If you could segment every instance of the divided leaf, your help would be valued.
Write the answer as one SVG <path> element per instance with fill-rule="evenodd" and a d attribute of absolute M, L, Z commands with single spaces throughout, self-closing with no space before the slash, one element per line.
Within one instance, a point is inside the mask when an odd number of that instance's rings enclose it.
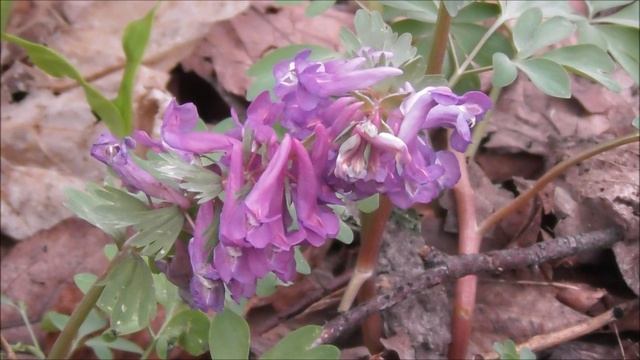
<path fill-rule="evenodd" d="M 103 282 L 105 286 L 97 304 L 102 310 L 110 314 L 111 326 L 118 334 L 129 334 L 147 327 L 151 319 L 155 316 L 157 304 L 156 304 L 154 284 L 152 275 L 148 266 L 142 258 L 135 254 L 129 254 L 118 262 Z"/>
<path fill-rule="evenodd" d="M 171 343 L 177 341 L 179 346 L 193 356 L 198 356 L 204 354 L 208 349 L 209 318 L 205 314 L 198 310 L 186 309 L 173 316 L 161 336 L 164 342 Z"/>
<path fill-rule="evenodd" d="M 581 45 L 569 46 L 553 50 L 545 54 L 544 57 L 566 67 L 579 74 L 595 80 L 613 91 L 619 91 L 620 87 L 610 74 L 616 68 L 614 63 L 605 51 L 594 45 L 586 45 Z"/>

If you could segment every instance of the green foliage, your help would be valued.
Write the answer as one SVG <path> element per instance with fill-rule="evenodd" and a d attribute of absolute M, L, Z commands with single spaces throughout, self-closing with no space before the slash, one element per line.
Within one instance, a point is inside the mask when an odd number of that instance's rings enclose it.
<path fill-rule="evenodd" d="M 497 342 L 493 344 L 494 349 L 499 355 L 501 360 L 535 360 L 536 358 L 535 354 L 531 350 L 527 348 L 523 348 L 518 352 L 516 345 L 512 340 L 509 339 L 502 342 Z"/>
<path fill-rule="evenodd" d="M 503 87 L 507 86 L 513 82 L 517 77 L 517 68 L 505 54 L 501 53 L 495 53 L 493 56 L 493 73 L 492 82 L 493 86 L 499 87 Z"/>
<path fill-rule="evenodd" d="M 135 160 L 157 178 L 162 181 L 173 187 L 177 186 L 189 192 L 193 192 L 199 204 L 206 202 L 215 198 L 221 193 L 223 189 L 220 176 L 212 171 L 198 165 L 185 162 L 176 155 L 172 153 L 150 153 L 147 161 L 137 159 Z"/>
<path fill-rule="evenodd" d="M 434 23 L 437 18 L 437 5 L 432 1 L 422 1 L 400 0 L 383 0 L 379 2 L 387 7 L 397 10 L 394 15 L 402 16 L 421 21 L 430 23 Z"/>
<path fill-rule="evenodd" d="M 303 360 L 322 360 L 339 359 L 340 355 L 339 349 L 332 345 L 321 345 L 313 346 L 313 343 L 317 340 L 321 333 L 322 327 L 313 325 L 309 325 L 298 329 L 289 333 L 272 348 L 260 357 L 261 360 L 290 359 Z"/>
<path fill-rule="evenodd" d="M 208 350 L 209 318 L 199 310 L 186 309 L 173 316 L 159 336 L 158 342 L 169 343 L 175 342 L 183 349 L 193 356 L 200 356 Z"/>
<path fill-rule="evenodd" d="M 88 83 L 65 57 L 50 48 L 4 33 L 2 38 L 17 45 L 24 49 L 32 63 L 46 73 L 54 77 L 68 77 L 78 82 L 84 90 L 86 99 L 92 109 L 114 134 L 121 136 L 128 134 L 131 130 L 131 124 L 126 124 L 117 107 L 96 89 Z"/>
<path fill-rule="evenodd" d="M 148 326 L 156 311 L 156 302 L 153 278 L 149 268 L 146 263 L 138 254 L 128 254 L 118 261 L 108 275 L 106 279 L 101 282 L 105 287 L 97 303 L 100 308 L 110 315 L 112 329 L 118 334 L 128 334 L 144 328 Z"/>
<path fill-rule="evenodd" d="M 578 74 L 589 78 L 600 83 L 613 91 L 619 91 L 620 87 L 611 75 L 615 67 L 615 63 L 611 59 L 606 52 L 594 45 L 585 44 L 581 45 L 569 46 L 552 50 L 544 55 L 545 59 L 551 60 Z"/>
<path fill-rule="evenodd" d="M 584 2 L 586 2 L 589 12 L 590 19 L 597 13 L 601 11 L 620 6 L 628 4 L 636 0 L 588 0 Z"/>
<path fill-rule="evenodd" d="M 473 2 L 471 1 L 473 0 L 449 0 L 447 1 L 443 1 L 442 3 L 451 17 L 456 17 L 461 9 Z"/>
<path fill-rule="evenodd" d="M 358 42 L 358 48 L 363 47 L 370 47 L 374 49 L 393 52 L 393 56 L 389 59 L 384 59 L 389 65 L 399 67 L 416 57 L 417 49 L 411 45 L 412 37 L 409 33 L 399 35 L 392 30 L 390 26 L 385 23 L 379 12 L 368 12 L 364 10 L 358 10 L 354 19 L 354 24 L 356 32 L 355 36 Z M 348 48 L 352 54 L 358 49 Z M 415 5 L 420 7 L 423 2 L 419 2 Z M 394 1 L 394 3 L 402 3 L 402 1 Z M 350 44 L 345 44 L 346 47 Z"/>
<path fill-rule="evenodd" d="M 91 273 L 79 273 L 74 275 L 74 282 L 79 289 L 80 289 L 83 294 L 86 294 L 91 287 L 96 281 L 97 280 L 97 276 Z"/>
<path fill-rule="evenodd" d="M 0 33 L 4 33 L 7 24 L 9 20 L 12 8 L 12 1 L 10 0 L 3 0 L 1 1 L 0 2 Z"/>
<path fill-rule="evenodd" d="M 113 102 L 118 108 L 125 124 L 132 127 L 133 121 L 133 96 L 134 80 L 148 42 L 157 6 L 156 5 L 142 18 L 128 24 L 124 31 L 122 43 L 126 58 L 126 62 L 124 71 L 117 97 Z"/>
<path fill-rule="evenodd" d="M 87 340 L 85 345 L 91 348 L 100 360 L 114 359 L 112 350 L 118 350 L 138 354 L 142 354 L 143 352 L 139 345 L 127 339 L 119 337 L 112 339 L 104 335 L 102 336 L 97 336 Z"/>
<path fill-rule="evenodd" d="M 309 4 L 305 11 L 305 15 L 309 17 L 313 17 L 319 15 L 324 12 L 330 8 L 335 4 L 335 0 L 312 0 Z"/>
<path fill-rule="evenodd" d="M 638 129 L 640 129 L 640 117 L 636 117 L 632 122 L 632 126 L 633 126 Z"/>
<path fill-rule="evenodd" d="M 269 296 L 275 293 L 277 285 L 280 283 L 278 279 L 274 273 L 271 272 L 261 279 L 257 281 L 256 291 L 256 295 L 263 297 Z"/>
<path fill-rule="evenodd" d="M 368 197 L 357 202 L 356 204 L 359 211 L 366 213 L 371 213 L 379 208 L 379 194 L 375 194 L 373 195 Z"/>
<path fill-rule="evenodd" d="M 113 101 L 109 100 L 94 87 L 85 80 L 79 72 L 65 57 L 54 50 L 42 45 L 31 42 L 9 34 L 3 33 L 2 38 L 23 48 L 33 64 L 49 75 L 60 78 L 66 77 L 76 81 L 83 88 L 86 99 L 92 110 L 106 125 L 115 136 L 125 136 L 133 130 L 132 109 L 133 83 L 147 43 L 156 7 L 154 7 L 145 17 L 129 24 L 125 30 L 123 38 L 123 46 L 127 60 L 125 64 L 125 68 L 118 95 Z M 3 17 L 5 12 L 3 0 Z"/>
<path fill-rule="evenodd" d="M 275 80 L 273 76 L 273 66 L 282 60 L 291 58 L 304 49 L 310 49 L 311 53 L 310 57 L 317 60 L 329 58 L 335 55 L 334 51 L 315 45 L 291 45 L 285 47 L 279 48 L 272 51 L 267 54 L 262 58 L 254 63 L 247 71 L 247 75 L 254 78 L 247 92 L 247 99 L 252 100 L 263 91 L 272 89 L 275 84 Z"/>
<path fill-rule="evenodd" d="M 155 209 L 150 209 L 139 199 L 124 191 L 108 186 L 100 187 L 94 184 L 89 184 L 85 193 L 71 188 L 66 191 L 67 199 L 67 207 L 79 216 L 111 235 L 117 241 L 121 242 L 124 238 L 124 230 L 131 225 L 137 232 L 126 242 L 130 245 L 143 248 L 141 254 L 145 256 L 154 256 L 158 259 L 168 255 L 183 226 L 184 218 L 180 210 L 174 206 Z"/>
<path fill-rule="evenodd" d="M 345 244 L 350 244 L 353 242 L 354 238 L 353 230 L 352 229 L 344 220 L 340 218 L 339 220 L 340 222 L 340 226 L 338 235 L 335 238 Z"/>
<path fill-rule="evenodd" d="M 640 4 L 638 1 L 634 1 L 629 5 L 623 8 L 619 11 L 613 14 L 607 16 L 594 19 L 594 22 L 601 23 L 608 23 L 637 28 L 639 27 L 640 17 Z"/>
<path fill-rule="evenodd" d="M 242 316 L 238 315 L 234 311 L 225 308 L 224 311 L 214 316 L 211 321 L 209 331 L 209 349 L 213 359 L 248 359 L 250 347 L 250 335 L 249 326 Z"/>
<path fill-rule="evenodd" d="M 301 247 L 295 247 L 294 253 L 296 265 L 296 270 L 297 272 L 302 274 L 307 275 L 311 273 L 311 268 L 303 254 L 301 253 L 300 248 Z"/>
<path fill-rule="evenodd" d="M 548 95 L 563 98 L 571 98 L 571 88 L 570 79 L 568 74 L 563 67 L 552 61 L 545 59 L 531 59 L 522 62 L 518 62 L 517 66 L 528 76 L 535 86 L 539 88 L 543 92 Z"/>

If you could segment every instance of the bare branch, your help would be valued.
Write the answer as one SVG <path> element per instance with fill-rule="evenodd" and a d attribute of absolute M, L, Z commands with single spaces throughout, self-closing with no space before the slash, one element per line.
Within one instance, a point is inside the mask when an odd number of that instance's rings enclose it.
<path fill-rule="evenodd" d="M 380 295 L 368 302 L 358 306 L 328 322 L 324 327 L 320 337 L 316 340 L 316 344 L 333 342 L 345 332 L 356 326 L 366 317 L 371 314 L 388 308 L 404 300 L 408 297 L 439 284 L 446 280 L 458 278 L 466 275 L 520 268 L 541 263 L 575 254 L 583 251 L 609 247 L 616 242 L 622 239 L 622 232 L 614 227 L 606 230 L 597 231 L 555 239 L 538 243 L 528 247 L 493 251 L 481 254 L 471 254 L 455 256 L 443 255 L 435 250 L 430 251 L 427 255 L 432 266 L 419 275 L 411 278 L 406 282 L 386 294 Z"/>

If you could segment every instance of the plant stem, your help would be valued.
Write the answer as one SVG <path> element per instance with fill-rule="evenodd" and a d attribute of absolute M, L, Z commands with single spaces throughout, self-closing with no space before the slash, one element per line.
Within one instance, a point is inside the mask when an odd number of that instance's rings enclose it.
<path fill-rule="evenodd" d="M 89 313 L 95 305 L 100 297 L 104 288 L 101 282 L 108 274 L 113 267 L 126 252 L 124 246 L 110 263 L 106 271 L 96 281 L 82 299 L 80 303 L 74 310 L 64 328 L 56 340 L 47 358 L 52 359 L 65 359 L 69 357 L 72 343 L 77 334 L 79 328 L 85 320 Z"/>
<path fill-rule="evenodd" d="M 143 360 L 147 359 L 155 347 L 157 340 L 166 328 L 173 317 L 175 312 L 178 307 L 174 305 L 166 314 L 163 323 L 160 328 L 156 334 L 152 334 L 153 338 L 149 345 L 142 354 L 140 359 Z"/>
<path fill-rule="evenodd" d="M 531 188 L 517 197 L 512 201 L 485 219 L 478 228 L 478 235 L 483 235 L 504 218 L 526 204 L 531 199 L 549 183 L 570 167 L 578 163 L 596 155 L 617 147 L 634 142 L 640 141 L 640 133 L 636 133 L 620 137 L 593 147 L 559 163 L 550 169 L 539 179 L 535 182 Z"/>
<path fill-rule="evenodd" d="M 468 70 L 465 71 L 460 75 L 461 77 L 465 75 L 472 74 L 480 73 L 489 71 L 493 70 L 493 66 L 486 66 L 482 67 L 478 67 Z"/>
<path fill-rule="evenodd" d="M 442 73 L 443 64 L 449 38 L 449 30 L 451 21 L 451 17 L 449 15 L 443 2 L 441 1 L 438 11 L 438 13 L 434 31 L 434 41 L 429 55 L 426 73 L 429 75 L 438 74 Z"/>
<path fill-rule="evenodd" d="M 0 340 L 2 347 L 2 348 L 5 352 L 7 359 L 11 360 L 15 360 L 17 359 L 16 355 L 11 346 L 8 342 L 3 335 L 0 335 Z"/>
<path fill-rule="evenodd" d="M 347 311 L 351 306 L 363 284 L 373 275 L 377 261 L 382 240 L 382 236 L 384 228 L 392 210 L 392 205 L 389 199 L 385 195 L 380 195 L 379 205 L 378 209 L 371 213 L 360 213 L 361 223 L 361 234 L 360 232 L 361 243 L 355 268 L 353 274 L 340 303 L 338 310 L 342 312 Z"/>
<path fill-rule="evenodd" d="M 473 158 L 479 148 L 481 142 L 484 137 L 486 132 L 486 128 L 492 116 L 502 90 L 502 87 L 497 87 L 493 86 L 489 94 L 493 105 L 492 109 L 488 111 L 483 120 L 478 123 L 475 127 L 473 131 L 473 136 L 472 141 L 467 150 L 464 154 L 469 158 Z"/>
<path fill-rule="evenodd" d="M 43 360 L 45 358 L 44 353 L 36 337 L 27 314 L 25 302 L 20 301 L 17 308 L 20 315 L 25 325 L 33 343 L 35 350 L 41 355 Z"/>
<path fill-rule="evenodd" d="M 461 174 L 460 179 L 453 189 L 455 199 L 458 222 L 458 254 L 474 254 L 479 252 L 482 238 L 477 232 L 477 224 L 474 193 L 470 183 L 465 155 L 454 151 L 460 167 Z M 476 295 L 477 281 L 477 276 L 469 275 L 456 280 L 455 295 L 452 318 L 451 342 L 449 347 L 448 358 L 453 359 L 463 358 L 467 351 L 471 329 Z"/>
<path fill-rule="evenodd" d="M 453 87 L 459 80 L 467 68 L 484 45 L 495 31 L 502 25 L 504 21 L 502 18 L 498 18 L 481 38 L 478 43 L 473 49 L 469 55 L 462 64 L 456 71 L 449 81 L 450 87 Z"/>

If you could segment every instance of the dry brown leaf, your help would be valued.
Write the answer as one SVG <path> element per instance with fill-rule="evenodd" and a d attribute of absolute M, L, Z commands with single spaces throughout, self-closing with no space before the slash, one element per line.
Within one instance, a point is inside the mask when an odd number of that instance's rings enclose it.
<path fill-rule="evenodd" d="M 638 96 L 630 89 L 625 89 L 619 96 L 609 96 L 609 105 L 593 108 L 599 112 L 591 114 L 586 113 L 575 100 L 566 100 L 544 96 L 525 76 L 520 76 L 518 80 L 504 91 L 495 109 L 488 127 L 489 141 L 483 145 L 487 148 L 516 153 L 521 152 L 541 155 L 546 157 L 552 155 L 555 144 L 561 144 L 569 140 L 590 139 L 607 131 L 618 135 L 628 130 L 631 121 L 638 113 Z M 576 81 L 573 87 L 576 92 L 590 91 L 589 99 L 581 98 L 583 103 L 596 96 L 601 96 L 608 91 L 599 85 L 588 82 Z"/>
<path fill-rule="evenodd" d="M 129 22 L 142 17 L 154 6 L 155 2 L 140 1 L 113 2 L 109 1 L 61 1 L 50 6 L 45 12 L 50 14 L 54 12 L 64 21 L 54 26 L 55 30 L 38 39 L 67 57 L 80 71 L 85 77 L 93 78 L 102 76 L 123 66 L 125 58 L 121 43 L 122 32 Z M 197 41 L 205 35 L 210 25 L 217 21 L 223 20 L 234 16 L 247 8 L 249 1 L 169 1 L 160 3 L 156 15 L 144 61 L 145 64 L 153 64 L 156 69 L 167 71 L 191 52 Z M 15 30 L 21 36 L 28 24 L 16 24 L 14 20 L 9 31 Z M 46 7 L 46 3 L 35 5 L 35 11 L 43 11 L 38 8 Z M 62 82 L 56 81 L 58 87 Z M 66 85 L 70 82 L 63 80 Z"/>
<path fill-rule="evenodd" d="M 399 359 L 415 359 L 415 351 L 412 345 L 411 340 L 407 333 L 403 331 L 401 331 L 396 334 L 388 338 L 381 338 L 380 341 L 384 347 L 388 350 L 395 351 L 398 355 Z"/>
<path fill-rule="evenodd" d="M 313 44 L 335 49 L 339 48 L 339 31 L 342 26 L 351 26 L 352 15 L 331 9 L 315 17 L 306 17 L 304 6 L 280 6 L 267 2 L 255 2 L 245 11 L 232 19 L 215 24 L 210 30 L 207 36 L 197 47 L 193 54 L 182 62 L 185 69 L 193 71 L 207 80 L 215 77 L 226 90 L 237 95 L 244 96 L 250 81 L 245 73 L 248 68 L 270 50 L 292 44 Z"/>
<path fill-rule="evenodd" d="M 45 229 L 72 215 L 63 205 L 63 190 L 68 187 L 81 187 L 84 181 L 99 181 L 105 173 L 105 168 L 101 163 L 90 157 L 89 150 L 92 143 L 100 133 L 106 130 L 102 123 L 97 123 L 84 99 L 82 89 L 75 88 L 56 96 L 47 89 L 29 89 L 30 93 L 19 103 L 4 104 L 0 124 L 2 135 L 0 142 L 2 164 L 1 221 L 2 232 L 17 240 L 23 239 Z M 139 120 L 156 114 L 144 114 L 144 107 L 139 105 L 154 100 L 163 101 L 163 97 L 154 94 L 162 89 L 168 78 L 167 74 L 141 67 L 134 93 Z M 114 73 L 96 82 L 96 86 L 107 93 L 115 94 L 121 73 Z"/>
<path fill-rule="evenodd" d="M 530 286 L 505 283 L 481 282 L 478 287 L 476 307 L 471 338 L 470 354 L 483 353 L 491 350 L 494 342 L 509 338 L 516 342 L 521 342 L 533 336 L 565 328 L 587 319 L 588 317 L 560 303 L 556 298 L 558 290 L 552 287 Z"/>
<path fill-rule="evenodd" d="M 37 324 L 42 318 L 43 314 L 55 305 L 60 308 L 65 286 L 72 286 L 73 275 L 82 272 L 89 272 L 99 275 L 106 268 L 107 260 L 102 251 L 104 245 L 109 243 L 108 236 L 98 229 L 79 219 L 69 219 L 48 230 L 42 231 L 16 245 L 3 257 L 0 266 L 1 291 L 14 301 L 21 300 L 26 303 L 30 321 Z M 13 343 L 19 341 L 30 342 L 26 329 L 18 313 L 13 309 L 3 305 L 1 312 L 3 334 Z"/>

